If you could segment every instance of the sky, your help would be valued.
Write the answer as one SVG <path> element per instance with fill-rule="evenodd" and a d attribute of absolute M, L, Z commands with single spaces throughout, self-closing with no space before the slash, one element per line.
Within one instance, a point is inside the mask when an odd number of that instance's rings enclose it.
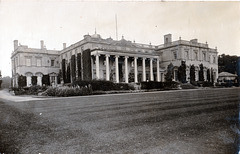
<path fill-rule="evenodd" d="M 68 46 L 82 40 L 84 35 L 89 34 L 94 34 L 95 30 L 103 38 L 111 37 L 121 39 L 123 35 L 126 40 L 134 41 L 138 43 L 157 45 L 163 44 L 163 35 L 171 33 L 173 41 L 179 39 L 186 40 L 197 39 L 202 43 L 208 43 L 211 48 L 217 47 L 219 54 L 227 54 L 240 56 L 240 2 L 187 2 L 177 2 L 155 1 L 150 2 L 144 1 L 102 1 L 64 0 L 9 0 L 0 0 L 0 69 L 3 76 L 11 76 L 11 54 L 13 50 L 13 40 L 18 40 L 21 45 L 27 45 L 32 48 L 40 48 L 40 40 L 44 40 L 47 49 L 52 49 L 61 50 L 65 42 Z M 117 17 L 117 26 L 118 36 L 116 36 L 116 15 Z"/>

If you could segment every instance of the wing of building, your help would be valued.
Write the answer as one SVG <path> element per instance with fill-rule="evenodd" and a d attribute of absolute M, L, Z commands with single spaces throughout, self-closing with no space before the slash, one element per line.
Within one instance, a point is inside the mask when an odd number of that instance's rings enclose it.
<path fill-rule="evenodd" d="M 26 46 L 19 45 L 15 39 L 14 44 L 14 51 L 12 54 L 12 66 L 13 86 L 18 86 L 18 79 L 26 77 L 26 86 L 48 84 L 56 84 L 61 82 L 66 83 L 71 83 L 77 80 L 90 80 L 97 79 L 113 81 L 117 83 L 122 82 L 128 83 L 133 82 L 137 83 L 143 81 L 164 81 L 164 77 L 169 64 L 173 64 L 174 68 L 174 81 L 178 80 L 177 70 L 183 60 L 186 64 L 186 71 L 187 81 L 190 81 L 190 67 L 195 67 L 195 81 L 199 80 L 198 73 L 200 69 L 198 65 L 202 64 L 204 69 L 204 80 L 207 80 L 208 72 L 211 74 L 212 80 L 217 81 L 218 74 L 217 53 L 217 49 L 212 49 L 208 47 L 208 44 L 198 43 L 196 39 L 189 41 L 185 41 L 180 39 L 176 41 L 172 41 L 170 34 L 164 36 L 164 45 L 155 46 L 150 44 L 141 44 L 125 40 L 123 36 L 121 40 L 114 40 L 110 38 L 103 39 L 100 35 L 96 33 L 92 35 L 85 35 L 82 41 L 80 41 L 67 47 L 65 43 L 63 45 L 63 50 L 59 51 L 53 50 L 47 50 L 42 40 L 40 49 L 29 48 Z"/>

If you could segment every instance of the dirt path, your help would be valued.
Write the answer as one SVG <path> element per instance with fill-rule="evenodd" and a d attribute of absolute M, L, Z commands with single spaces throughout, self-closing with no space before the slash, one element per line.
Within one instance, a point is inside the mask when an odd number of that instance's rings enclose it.
<path fill-rule="evenodd" d="M 36 100 L 43 100 L 46 98 L 38 98 L 31 96 L 23 95 L 25 96 L 16 96 L 9 93 L 7 89 L 3 89 L 5 90 L 0 90 L 0 99 L 2 99 L 15 102 L 31 101 Z"/>

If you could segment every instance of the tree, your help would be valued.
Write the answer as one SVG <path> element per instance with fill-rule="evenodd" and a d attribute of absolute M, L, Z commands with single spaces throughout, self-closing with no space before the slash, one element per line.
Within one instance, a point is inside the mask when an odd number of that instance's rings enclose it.
<path fill-rule="evenodd" d="M 183 83 L 186 83 L 186 66 L 185 61 L 182 61 L 180 67 L 178 69 L 178 80 Z"/>
<path fill-rule="evenodd" d="M 195 80 L 195 67 L 196 66 L 192 65 L 190 67 L 190 82 L 194 82 Z"/>
<path fill-rule="evenodd" d="M 1 87 L 4 88 L 9 88 L 11 85 L 11 78 L 8 76 L 2 78 L 2 83 Z M 1 82 L 1 78 L 0 80 Z"/>
<path fill-rule="evenodd" d="M 170 63 L 167 68 L 167 73 L 165 75 L 165 81 L 170 82 L 172 81 L 173 77 L 173 65 L 174 64 Z"/>
<path fill-rule="evenodd" d="M 237 56 L 233 56 L 222 54 L 223 55 L 219 55 L 218 58 L 218 69 L 219 73 L 224 72 L 228 72 L 234 74 L 236 73 L 237 60 L 238 58 Z"/>
<path fill-rule="evenodd" d="M 200 64 L 199 67 L 200 68 L 199 73 L 199 81 L 204 81 L 204 75 L 203 64 Z"/>

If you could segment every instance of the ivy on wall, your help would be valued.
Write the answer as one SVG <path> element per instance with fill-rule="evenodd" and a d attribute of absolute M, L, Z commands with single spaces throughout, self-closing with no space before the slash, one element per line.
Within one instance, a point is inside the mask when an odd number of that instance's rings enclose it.
<path fill-rule="evenodd" d="M 204 75 L 203 64 L 200 64 L 199 67 L 200 68 L 199 73 L 199 81 L 204 81 Z"/>
<path fill-rule="evenodd" d="M 49 86 L 50 84 L 50 78 L 48 73 L 47 75 L 43 75 L 42 80 L 42 84 L 47 85 Z"/>
<path fill-rule="evenodd" d="M 66 68 L 65 63 L 66 65 L 66 60 L 64 59 L 62 59 L 62 74 L 63 82 L 66 83 Z"/>
<path fill-rule="evenodd" d="M 33 76 L 31 77 L 32 79 L 32 83 L 33 87 L 35 85 L 37 85 L 37 76 Z"/>
<path fill-rule="evenodd" d="M 207 69 L 207 81 L 210 82 L 210 69 Z"/>
<path fill-rule="evenodd" d="M 18 78 L 18 85 L 19 87 L 23 87 L 27 85 L 26 78 L 26 76 L 20 75 Z"/>
<path fill-rule="evenodd" d="M 86 49 L 88 50 L 84 50 L 82 54 L 82 59 L 83 69 L 82 74 L 83 72 L 83 77 L 82 79 L 87 81 L 88 80 L 92 80 L 92 73 L 91 58 L 91 53 L 90 49 Z"/>
<path fill-rule="evenodd" d="M 170 63 L 167 68 L 167 72 L 165 76 L 165 80 L 168 82 L 171 82 L 173 78 L 173 65 L 174 64 Z"/>
<path fill-rule="evenodd" d="M 190 82 L 194 82 L 195 80 L 195 67 L 196 66 L 192 65 L 190 67 Z"/>
<path fill-rule="evenodd" d="M 183 83 L 186 83 L 186 66 L 185 61 L 182 61 L 180 66 L 178 68 L 178 80 Z"/>
<path fill-rule="evenodd" d="M 66 82 L 64 83 L 70 83 L 71 81 L 70 68 L 70 63 L 68 63 L 67 67 L 66 78 Z"/>
<path fill-rule="evenodd" d="M 62 72 L 60 68 L 59 73 L 57 77 L 57 84 L 60 84 L 61 82 Z"/>
<path fill-rule="evenodd" d="M 81 79 L 82 75 L 81 62 L 81 53 L 78 53 L 77 56 L 77 64 L 78 72 L 77 70 L 78 76 L 78 80 L 81 80 L 82 78 Z"/>
<path fill-rule="evenodd" d="M 71 58 L 71 72 L 72 80 L 75 81 L 76 81 L 76 60 L 75 55 L 72 55 Z"/>

